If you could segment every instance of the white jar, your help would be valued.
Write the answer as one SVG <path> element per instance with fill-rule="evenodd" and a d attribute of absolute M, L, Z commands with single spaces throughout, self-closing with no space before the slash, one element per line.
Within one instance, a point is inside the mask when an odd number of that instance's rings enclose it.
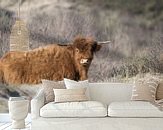
<path fill-rule="evenodd" d="M 29 105 L 29 100 L 27 100 L 22 97 L 10 97 L 8 102 L 9 110 L 9 114 L 12 120 L 12 128 L 15 129 L 21 129 L 25 128 L 25 118 L 27 117 Z"/>

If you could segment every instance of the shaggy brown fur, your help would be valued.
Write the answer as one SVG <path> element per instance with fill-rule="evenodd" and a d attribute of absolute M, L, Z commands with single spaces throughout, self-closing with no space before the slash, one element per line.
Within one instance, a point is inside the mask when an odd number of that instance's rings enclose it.
<path fill-rule="evenodd" d="M 40 83 L 42 78 L 43 79 L 56 80 L 56 81 L 63 80 L 63 78 L 67 78 L 75 80 L 83 80 L 87 79 L 87 72 L 93 58 L 93 53 L 96 51 L 100 50 L 101 46 L 97 44 L 94 40 L 90 38 L 85 38 L 79 37 L 74 40 L 73 44 L 71 44 L 64 46 L 56 44 L 50 45 L 32 50 L 33 51 L 23 52 L 10 52 L 4 55 L 0 60 L 0 81 L 9 84 L 22 84 L 26 83 L 33 84 Z M 88 59 L 88 63 L 84 64 L 80 63 L 81 59 Z"/>

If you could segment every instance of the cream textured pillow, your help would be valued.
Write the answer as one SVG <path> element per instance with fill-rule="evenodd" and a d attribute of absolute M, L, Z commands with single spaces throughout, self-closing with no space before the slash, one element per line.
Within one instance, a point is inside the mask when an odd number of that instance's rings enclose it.
<path fill-rule="evenodd" d="M 55 97 L 55 100 L 54 100 L 56 103 L 61 102 L 73 102 L 77 101 L 75 102 L 82 101 L 87 101 L 88 99 L 86 95 L 85 96 L 86 88 L 80 88 L 78 89 L 53 89 Z"/>
<path fill-rule="evenodd" d="M 76 81 L 64 78 L 64 81 L 67 89 L 73 89 L 86 88 L 86 95 L 88 98 L 89 100 L 90 98 L 89 88 L 89 84 L 88 80 L 80 81 L 76 82 L 78 81 Z"/>
<path fill-rule="evenodd" d="M 135 82 L 133 87 L 131 100 L 136 100 L 149 101 L 154 102 L 155 100 L 156 91 L 158 86 L 158 80 L 157 80 L 154 78 L 143 78 L 145 79 L 140 79 Z"/>
<path fill-rule="evenodd" d="M 65 87 L 65 85 L 63 81 L 57 81 L 59 82 L 55 81 L 52 81 L 43 79 L 42 82 L 42 86 L 44 90 L 45 98 L 45 103 L 48 103 L 54 101 L 55 96 L 53 90 L 54 89 L 64 89 Z"/>
<path fill-rule="evenodd" d="M 163 99 L 163 81 L 162 79 L 159 83 L 156 94 L 156 99 L 158 100 Z"/>

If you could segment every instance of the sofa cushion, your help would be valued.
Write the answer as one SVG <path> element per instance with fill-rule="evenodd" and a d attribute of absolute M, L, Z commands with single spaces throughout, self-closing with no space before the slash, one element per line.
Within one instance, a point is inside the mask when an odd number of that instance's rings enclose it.
<path fill-rule="evenodd" d="M 126 102 L 114 102 L 109 105 L 108 110 L 108 116 L 115 117 L 163 117 L 163 111 L 160 111 L 157 107 L 153 105 L 149 102 L 141 101 L 128 101 Z"/>
<path fill-rule="evenodd" d="M 51 102 L 47 104 L 40 109 L 40 116 L 45 117 L 103 117 L 107 116 L 107 107 L 100 102 L 94 101 L 87 101 L 83 102 L 71 102 L 61 103 L 57 103 Z"/>

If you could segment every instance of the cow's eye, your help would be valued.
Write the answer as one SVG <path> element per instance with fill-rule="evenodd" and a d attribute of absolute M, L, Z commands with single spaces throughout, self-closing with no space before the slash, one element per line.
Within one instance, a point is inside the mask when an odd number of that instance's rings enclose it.
<path fill-rule="evenodd" d="M 97 44 L 98 43 L 94 43 L 91 50 L 94 51 L 96 50 Z"/>
<path fill-rule="evenodd" d="M 79 53 L 79 49 L 77 48 L 76 47 L 76 52 Z"/>

